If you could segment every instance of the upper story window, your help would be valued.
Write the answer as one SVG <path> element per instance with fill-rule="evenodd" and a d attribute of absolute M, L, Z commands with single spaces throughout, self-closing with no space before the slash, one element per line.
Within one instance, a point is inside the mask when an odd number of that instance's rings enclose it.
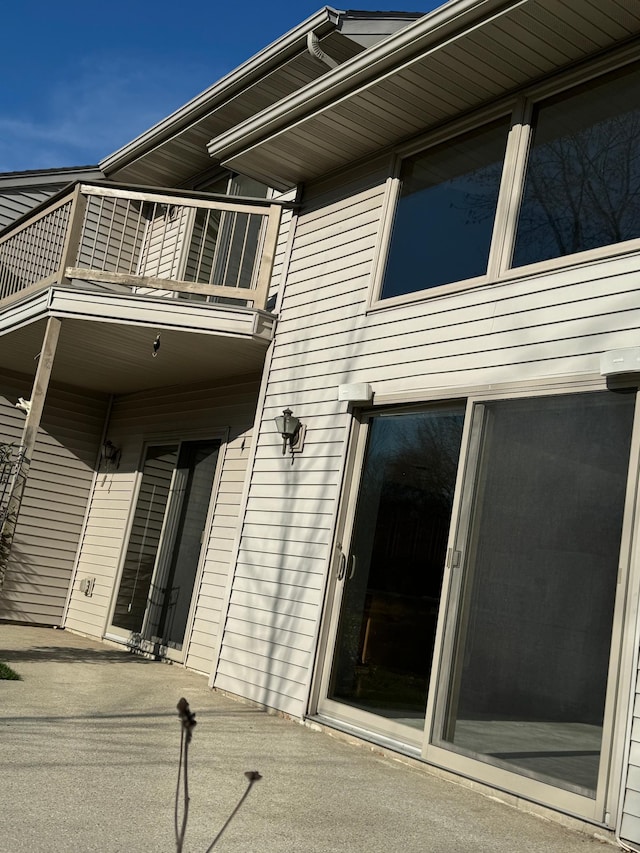
<path fill-rule="evenodd" d="M 544 102 L 534 110 L 532 139 L 516 235 L 512 266 L 516 267 L 640 237 L 640 68 L 622 75 L 601 79 L 573 93 Z"/>
<path fill-rule="evenodd" d="M 640 66 L 601 77 L 535 105 L 524 131 L 529 135 L 528 153 L 524 154 L 519 134 L 511 134 L 507 148 L 510 120 L 502 119 L 403 159 L 399 176 L 399 193 L 380 298 L 387 299 L 463 281 L 469 284 L 503 275 L 510 269 L 545 262 L 640 237 Z M 505 157 L 525 176 L 521 180 L 501 181 Z M 500 194 L 521 193 L 520 197 L 506 197 L 498 203 Z"/>
<path fill-rule="evenodd" d="M 482 275 L 486 273 L 509 124 L 505 119 L 403 160 L 400 174 L 401 188 L 392 235 L 382 295 L 382 299 Z"/>

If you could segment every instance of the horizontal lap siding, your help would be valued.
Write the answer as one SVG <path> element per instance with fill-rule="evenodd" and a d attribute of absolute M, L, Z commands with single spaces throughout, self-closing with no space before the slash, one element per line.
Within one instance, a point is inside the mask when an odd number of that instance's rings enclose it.
<path fill-rule="evenodd" d="M 141 244 L 146 228 L 146 221 L 141 210 L 140 203 L 130 203 L 123 199 L 89 196 L 83 225 L 82 237 L 75 265 L 84 269 L 93 269 L 135 274 L 140 255 Z"/>
<path fill-rule="evenodd" d="M 630 746 L 625 790 L 622 808 L 622 817 L 620 829 L 620 836 L 630 844 L 640 845 L 640 671 L 637 676 L 635 700 L 633 714 Z M 638 850 L 639 846 L 630 848 Z"/>
<path fill-rule="evenodd" d="M 379 162 L 308 188 L 299 214 L 272 358 L 235 577 L 215 685 L 297 715 L 303 714 L 313 665 L 314 642 L 321 615 L 349 424 L 346 404 L 337 402 L 337 386 L 349 382 L 370 382 L 378 399 L 391 394 L 428 399 L 474 386 L 598 373 L 602 350 L 636 345 L 640 326 L 640 293 L 637 288 L 638 255 L 632 255 L 427 298 L 422 302 L 367 312 L 366 307 L 379 230 L 388 164 Z M 288 405 L 307 427 L 304 450 L 294 461 L 281 455 L 281 443 L 272 421 Z"/>
<path fill-rule="evenodd" d="M 335 401 L 335 390 L 299 394 L 297 383 L 284 378 L 281 393 L 274 391 L 272 380 L 268 383 L 234 579 L 215 680 L 215 686 L 299 717 L 304 711 L 322 603 L 341 474 L 345 432 L 349 422 L 343 406 Z M 280 360 L 280 332 L 294 316 L 302 329 L 295 347 L 296 355 L 304 358 L 305 342 L 317 321 L 318 277 L 335 275 L 334 270 L 342 268 L 345 282 L 365 254 L 370 268 L 382 188 L 363 186 L 359 178 L 354 188 L 355 198 L 345 205 L 341 202 L 326 211 L 323 239 L 326 248 L 317 254 L 309 239 L 317 225 L 309 226 L 304 212 L 298 220 L 274 350 L 272 370 Z M 272 421 L 288 404 L 307 427 L 303 453 L 294 459 L 282 453 L 282 442 Z M 316 269 L 303 294 L 291 305 L 292 282 L 308 280 L 305 268 L 311 256 Z M 348 317 L 363 299 L 343 283 L 339 287 Z"/>
<path fill-rule="evenodd" d="M 125 396 L 114 401 L 108 432 L 109 438 L 123 451 L 119 469 L 98 478 L 92 499 L 67 621 L 69 627 L 93 636 L 101 636 L 106 628 L 135 491 L 137 469 L 141 462 L 144 442 L 150 440 L 161 443 L 204 436 L 228 429 L 229 439 L 227 445 L 222 447 L 223 463 L 202 575 L 196 592 L 197 601 L 192 634 L 186 662 L 189 667 L 206 673 L 210 672 L 221 609 L 228 581 L 230 559 L 236 540 L 239 508 L 251 443 L 251 431 L 258 391 L 258 381 L 242 379 L 227 385 L 179 389 L 173 388 Z M 78 590 L 82 577 L 96 577 L 93 596 L 87 597 Z"/>
<path fill-rule="evenodd" d="M 0 229 L 4 228 L 60 190 L 65 184 L 51 185 L 45 189 L 38 187 L 21 190 L 16 188 L 0 193 Z"/>
<path fill-rule="evenodd" d="M 48 394 L 27 483 L 24 492 L 4 586 L 0 594 L 0 618 L 55 625 L 61 622 L 93 477 L 93 472 L 106 412 L 106 398 L 86 392 L 63 390 L 51 387 Z M 18 396 L 29 396 L 32 379 L 0 381 L 3 392 L 0 398 L 0 440 L 19 443 L 25 416 L 13 405 Z"/>
<path fill-rule="evenodd" d="M 282 279 L 286 258 L 286 254 L 289 240 L 289 234 L 293 212 L 287 208 L 282 211 L 279 231 L 274 254 L 274 259 L 268 297 L 272 297 L 276 294 L 283 284 Z"/>

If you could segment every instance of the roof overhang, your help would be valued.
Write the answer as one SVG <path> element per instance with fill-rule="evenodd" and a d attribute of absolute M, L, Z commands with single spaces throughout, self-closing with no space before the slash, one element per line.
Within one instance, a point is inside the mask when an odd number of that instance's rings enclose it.
<path fill-rule="evenodd" d="M 245 308 L 147 296 L 115 294 L 54 286 L 36 296 L 10 306 L 0 314 L 0 363 L 14 372 L 34 375 L 47 319 L 53 316 L 62 320 L 61 333 L 54 361 L 52 379 L 57 382 L 111 394 L 120 394 L 153 388 L 207 381 L 216 382 L 235 376 L 260 374 L 275 327 L 275 317 L 269 313 Z M 160 343 L 157 357 L 153 357 L 153 344 L 160 333 Z"/>
<path fill-rule="evenodd" d="M 225 166 L 284 189 L 337 170 L 348 163 L 372 155 L 424 131 L 479 108 L 525 86 L 640 36 L 640 4 L 633 0 L 452 0 L 444 5 L 269 108 L 212 140 L 208 146 L 210 155 Z"/>
<path fill-rule="evenodd" d="M 306 52 L 307 35 L 312 32 L 321 38 L 336 29 L 341 12 L 328 6 L 323 8 L 242 64 L 176 111 L 123 147 L 101 161 L 100 167 L 108 177 L 119 180 L 131 180 L 146 183 L 145 175 L 158 173 L 156 180 L 161 185 L 171 185 L 161 178 L 163 170 L 176 165 L 172 157 L 171 141 L 179 137 L 182 148 L 186 148 L 194 159 L 187 174 L 196 174 L 198 162 L 204 168 L 212 166 L 206 151 L 206 142 L 210 136 L 203 137 L 199 124 L 215 110 L 234 99 L 269 75 L 301 52 Z"/>
<path fill-rule="evenodd" d="M 108 178 L 129 183 L 174 187 L 197 186 L 216 177 L 216 170 L 224 170 L 207 155 L 207 142 L 313 81 L 324 77 L 333 65 L 345 63 L 368 46 L 405 27 L 422 14 L 403 12 L 346 12 L 324 7 L 203 92 L 184 106 L 121 149 L 103 160 L 101 166 Z"/>

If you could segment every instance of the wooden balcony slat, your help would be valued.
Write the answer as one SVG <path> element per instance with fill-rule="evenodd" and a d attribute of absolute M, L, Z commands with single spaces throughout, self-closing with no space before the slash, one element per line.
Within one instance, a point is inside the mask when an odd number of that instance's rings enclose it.
<path fill-rule="evenodd" d="M 76 268 L 66 268 L 66 278 L 80 280 L 114 284 L 147 289 L 192 293 L 201 295 L 254 301 L 257 294 L 256 290 L 245 288 L 237 288 L 220 285 L 203 284 L 192 282 L 172 280 L 153 276 L 143 276 Z"/>

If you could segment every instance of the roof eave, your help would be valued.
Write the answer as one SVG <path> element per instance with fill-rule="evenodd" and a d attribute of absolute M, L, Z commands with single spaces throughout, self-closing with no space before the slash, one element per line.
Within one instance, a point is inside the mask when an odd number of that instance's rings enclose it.
<path fill-rule="evenodd" d="M 304 47 L 308 33 L 312 31 L 318 33 L 335 28 L 338 24 L 341 12 L 330 6 L 326 6 L 239 66 L 186 104 L 126 145 L 102 160 L 99 165 L 105 175 L 125 167 L 213 109 L 217 103 L 228 98 L 274 67 L 278 66 L 287 57 Z"/>
<path fill-rule="evenodd" d="M 528 3 L 529 0 L 451 0 L 440 7 L 334 69 L 324 76 L 209 142 L 207 148 L 210 156 L 220 163 L 253 146 L 268 137 L 390 70 L 407 58 L 492 16 Z"/>

